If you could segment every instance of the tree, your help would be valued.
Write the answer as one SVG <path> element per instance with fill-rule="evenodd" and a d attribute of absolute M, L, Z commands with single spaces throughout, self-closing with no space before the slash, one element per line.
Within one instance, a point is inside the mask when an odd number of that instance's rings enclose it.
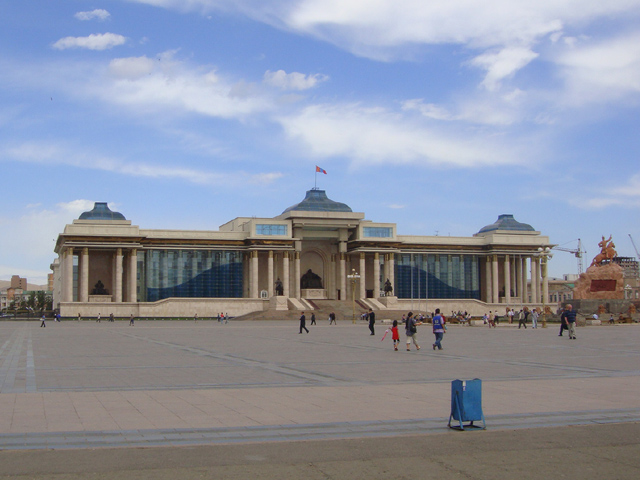
<path fill-rule="evenodd" d="M 44 291 L 37 291 L 36 294 L 36 300 L 37 308 L 42 311 L 46 309 L 46 296 Z"/>

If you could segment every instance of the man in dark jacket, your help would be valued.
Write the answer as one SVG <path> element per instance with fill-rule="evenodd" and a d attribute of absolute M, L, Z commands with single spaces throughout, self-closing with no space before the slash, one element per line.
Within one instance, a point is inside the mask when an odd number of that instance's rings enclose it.
<path fill-rule="evenodd" d="M 575 332 L 576 317 L 576 313 L 573 309 L 571 304 L 567 304 L 564 311 L 561 316 L 562 323 L 567 325 L 570 339 L 576 339 Z"/>
<path fill-rule="evenodd" d="M 375 331 L 374 327 L 375 323 L 375 314 L 371 308 L 370 308 L 368 313 L 369 325 L 370 335 L 375 335 Z"/>

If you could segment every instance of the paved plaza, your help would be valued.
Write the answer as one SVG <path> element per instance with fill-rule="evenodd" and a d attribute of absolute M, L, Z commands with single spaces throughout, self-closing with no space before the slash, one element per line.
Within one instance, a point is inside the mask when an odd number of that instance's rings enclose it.
<path fill-rule="evenodd" d="M 640 471 L 640 381 L 640 325 L 579 327 L 576 340 L 558 336 L 558 327 L 525 329 L 502 325 L 498 328 L 450 326 L 441 351 L 432 351 L 433 336 L 427 326 L 418 327 L 420 349 L 393 351 L 390 335 L 381 342 L 386 326 L 377 325 L 376 335 L 371 337 L 365 323 L 340 322 L 334 327 L 323 321 L 299 335 L 297 322 L 275 321 L 266 322 L 166 321 L 108 322 L 89 321 L 48 322 L 45 329 L 37 322 L 0 322 L 0 476 L 20 473 L 15 461 L 24 455 L 53 450 L 65 455 L 102 451 L 103 458 L 114 451 L 141 452 L 162 452 L 164 447 L 185 447 L 192 454 L 199 449 L 240 447 L 253 452 L 261 444 L 264 451 L 280 452 L 278 445 L 290 445 L 291 452 L 303 445 L 324 445 L 314 451 L 325 451 L 325 461 L 337 456 L 329 451 L 337 445 L 350 445 L 349 452 L 358 452 L 363 445 L 400 445 L 412 439 L 438 438 L 438 444 L 459 444 L 471 450 L 484 447 L 487 440 L 498 445 L 514 437 L 526 449 L 525 439 L 568 436 L 570 442 L 609 440 L 623 455 L 628 460 L 618 478 L 637 478 Z M 481 432 L 456 432 L 448 429 L 452 380 L 482 378 L 483 409 L 488 429 Z M 545 443 L 529 445 L 530 453 Z M 366 478 L 405 478 L 390 475 Z M 499 478 L 494 476 L 466 476 L 470 478 Z"/>

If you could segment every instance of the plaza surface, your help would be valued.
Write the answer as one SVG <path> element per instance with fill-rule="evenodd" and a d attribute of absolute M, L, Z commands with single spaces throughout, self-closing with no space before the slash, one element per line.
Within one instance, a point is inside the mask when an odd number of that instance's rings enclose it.
<path fill-rule="evenodd" d="M 345 441 L 355 453 L 354 442 L 401 442 L 433 436 L 440 443 L 470 444 L 471 450 L 489 440 L 499 445 L 511 436 L 560 438 L 569 434 L 569 442 L 608 439 L 632 460 L 618 478 L 639 473 L 640 417 L 640 326 L 634 325 L 579 327 L 576 340 L 558 336 L 558 327 L 520 329 L 502 324 L 499 328 L 450 326 L 441 351 L 432 351 L 433 336 L 428 326 L 418 327 L 420 349 L 393 351 L 390 335 L 381 342 L 386 326 L 377 325 L 376 336 L 370 336 L 366 324 L 320 322 L 307 333 L 299 334 L 297 322 L 232 322 L 224 325 L 214 321 L 139 321 L 131 328 L 127 322 L 89 321 L 48 322 L 45 329 L 37 322 L 0 322 L 0 450 L 0 476 L 20 473 L 9 468 L 21 455 L 45 449 L 64 450 L 66 455 L 101 447 L 103 452 L 136 446 L 149 455 L 166 447 L 204 448 L 241 446 L 250 450 L 257 444 L 279 452 L 277 445 L 290 445 L 289 452 L 305 444 L 320 444 L 330 459 L 333 446 Z M 456 432 L 448 430 L 452 380 L 482 378 L 483 410 L 489 430 L 481 432 Z"/>

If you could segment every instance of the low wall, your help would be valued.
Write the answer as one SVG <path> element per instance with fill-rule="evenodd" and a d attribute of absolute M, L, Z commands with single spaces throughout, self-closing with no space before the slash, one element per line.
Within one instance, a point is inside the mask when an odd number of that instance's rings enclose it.
<path fill-rule="evenodd" d="M 106 302 L 102 303 L 90 302 L 64 302 L 60 304 L 60 313 L 62 317 L 70 317 L 77 318 L 79 313 L 83 318 L 89 317 L 95 318 L 99 313 L 103 319 L 112 314 L 116 317 L 129 317 L 132 313 L 135 317 L 152 318 L 175 317 L 193 318 L 196 313 L 200 318 L 216 317 L 221 313 L 234 317 L 258 311 L 262 311 L 268 308 L 269 301 L 261 299 L 247 299 L 243 298 L 235 299 L 224 298 L 220 299 L 204 298 L 171 298 L 149 303 L 120 303 Z"/>
<path fill-rule="evenodd" d="M 618 314 L 620 313 L 627 314 L 631 305 L 635 305 L 637 312 L 640 312 L 640 301 L 636 300 L 613 300 L 591 299 L 574 299 L 564 302 L 563 303 L 563 309 L 566 304 L 571 304 L 575 310 L 584 315 L 592 315 L 598 312 L 600 305 L 603 305 L 607 314 Z"/>
<path fill-rule="evenodd" d="M 401 310 L 412 311 L 416 313 L 434 312 L 438 307 L 445 316 L 449 316 L 452 312 L 467 312 L 474 316 L 481 317 L 486 313 L 488 315 L 489 311 L 496 312 L 503 318 L 506 313 L 506 307 L 513 308 L 517 313 L 522 307 L 522 305 L 513 303 L 508 305 L 504 303 L 495 304 L 482 302 L 474 299 L 433 299 L 423 300 L 398 299 L 393 305 L 393 310 Z M 529 309 L 536 308 L 542 309 L 542 304 L 530 304 L 525 304 Z"/>

